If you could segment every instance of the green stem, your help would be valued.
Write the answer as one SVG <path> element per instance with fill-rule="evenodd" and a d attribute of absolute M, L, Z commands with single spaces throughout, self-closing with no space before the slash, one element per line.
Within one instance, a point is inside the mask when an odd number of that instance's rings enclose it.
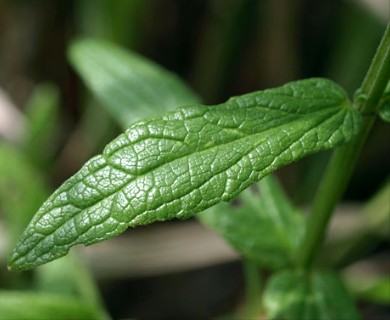
<path fill-rule="evenodd" d="M 355 103 L 357 110 L 364 114 L 369 114 L 378 111 L 380 99 L 390 79 L 390 22 L 387 27 L 370 66 L 361 86 L 359 90 L 363 97 L 363 99 L 358 99 Z"/>
<path fill-rule="evenodd" d="M 246 295 L 245 300 L 246 305 L 245 308 L 245 317 L 249 319 L 255 319 L 257 314 L 260 310 L 261 292 L 261 277 L 259 267 L 256 263 L 246 260 L 243 261 L 244 270 Z"/>
<path fill-rule="evenodd" d="M 300 258 L 300 265 L 304 268 L 310 268 L 322 244 L 332 212 L 344 193 L 351 176 L 359 155 L 374 122 L 375 118 L 375 113 L 378 109 L 380 99 L 390 77 L 390 25 L 389 23 L 383 37 L 362 84 L 354 104 L 357 109 L 363 116 L 363 122 L 362 127 L 359 133 L 351 142 L 335 150 L 329 163 L 315 197 L 311 216 L 309 218 L 307 231 Z"/>

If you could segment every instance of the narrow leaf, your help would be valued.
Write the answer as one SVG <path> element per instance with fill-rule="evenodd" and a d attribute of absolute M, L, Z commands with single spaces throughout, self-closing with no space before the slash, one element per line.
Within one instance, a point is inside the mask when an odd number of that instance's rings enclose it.
<path fill-rule="evenodd" d="M 140 56 L 133 52 L 124 50 L 118 46 L 109 42 L 101 40 L 86 39 L 73 42 L 69 50 L 69 58 L 73 66 L 81 76 L 87 86 L 105 106 L 112 116 L 126 130 L 130 123 L 135 120 L 153 115 L 160 115 L 179 106 L 192 103 L 197 103 L 199 99 L 178 77 L 149 60 Z"/>
<path fill-rule="evenodd" d="M 32 292 L 4 291 L 0 291 L 0 320 L 9 320 L 13 319 L 17 320 L 22 319 L 52 320 L 61 319 L 66 320 L 75 319 L 105 319 L 98 315 L 91 306 L 78 299 L 66 296 L 53 294 L 47 294 Z"/>
<path fill-rule="evenodd" d="M 256 192 L 252 189 L 248 189 L 238 196 L 238 205 L 233 205 L 221 203 L 205 211 L 198 215 L 202 222 L 214 229 L 230 243 L 239 252 L 245 257 L 273 269 L 290 266 L 294 265 L 294 258 L 304 232 L 305 222 L 304 216 L 292 206 L 275 179 L 270 174 L 257 184 L 259 192 Z"/>
<path fill-rule="evenodd" d="M 195 105 L 181 108 L 164 116 L 137 122 L 105 148 L 102 155 L 96 156 L 86 163 L 82 169 L 67 181 L 45 202 L 31 222 L 9 259 L 10 268 L 27 269 L 65 255 L 71 246 L 81 243 L 88 245 L 110 238 L 121 233 L 129 226 L 134 226 L 176 218 L 187 218 L 222 201 L 229 201 L 254 182 L 281 167 L 312 153 L 334 147 L 349 140 L 359 130 L 360 116 L 349 104 L 343 91 L 335 84 L 325 79 L 310 79 L 291 83 L 279 88 L 256 92 L 233 98 L 222 104 L 214 106 Z"/>
<path fill-rule="evenodd" d="M 74 251 L 66 256 L 56 260 L 49 264 L 44 265 L 36 269 L 34 275 L 34 289 L 55 295 L 70 296 L 74 297 L 93 308 L 100 318 L 105 319 L 109 318 L 105 309 L 96 284 L 93 277 L 78 255 Z"/>
<path fill-rule="evenodd" d="M 356 266 L 352 265 L 351 267 L 346 269 L 343 273 L 343 279 L 347 287 L 359 301 L 364 301 L 369 302 L 375 304 L 379 304 L 383 305 L 388 306 L 390 305 L 390 276 L 386 275 L 373 274 L 369 274 L 365 272 L 349 270 L 354 268 Z M 362 264 L 367 262 L 369 261 L 362 261 Z"/>
<path fill-rule="evenodd" d="M 6 219 L 8 232 L 11 239 L 11 243 L 15 243 L 25 227 L 48 195 L 47 189 L 44 183 L 44 179 L 34 166 L 29 162 L 29 158 L 24 154 L 8 145 L 0 142 L 0 215 L 4 215 Z"/>
<path fill-rule="evenodd" d="M 51 84 L 41 84 L 36 86 L 25 108 L 26 112 L 26 116 L 29 125 L 25 136 L 24 147 L 25 152 L 31 159 L 34 164 L 39 165 L 39 167 L 47 169 L 48 166 L 53 159 L 55 152 L 54 146 L 57 145 L 56 140 L 58 139 L 59 109 L 60 104 L 59 99 L 59 93 L 58 88 Z"/>
<path fill-rule="evenodd" d="M 269 319 L 304 320 L 310 320 L 315 319 L 322 320 L 345 319 L 352 320 L 361 319 L 348 293 L 339 279 L 333 272 L 320 272 L 316 271 L 310 274 L 305 274 L 287 270 L 276 273 L 269 280 L 263 298 L 263 303 Z"/>

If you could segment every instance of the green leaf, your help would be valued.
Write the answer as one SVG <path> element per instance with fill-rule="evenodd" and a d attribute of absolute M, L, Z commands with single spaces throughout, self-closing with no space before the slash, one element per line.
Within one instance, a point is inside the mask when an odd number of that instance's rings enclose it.
<path fill-rule="evenodd" d="M 88 269 L 80 258 L 77 251 L 73 251 L 65 257 L 63 257 L 49 264 L 44 265 L 36 269 L 34 275 L 34 288 L 39 291 L 43 291 L 47 293 L 57 294 L 76 297 L 80 300 L 94 308 L 95 314 L 99 314 L 99 318 L 108 319 L 109 317 L 106 312 L 96 284 Z"/>
<path fill-rule="evenodd" d="M 195 105 L 181 108 L 164 116 L 137 122 L 105 148 L 102 155 L 96 156 L 86 163 L 82 169 L 67 181 L 45 202 L 31 222 L 9 258 L 10 268 L 27 269 L 65 255 L 71 246 L 82 243 L 88 245 L 110 238 L 121 233 L 128 227 L 176 218 L 187 218 L 222 201 L 229 201 L 253 183 L 277 169 L 314 152 L 334 147 L 349 140 L 358 131 L 361 120 L 359 114 L 350 106 L 342 89 L 330 81 L 323 79 L 311 79 L 291 83 L 279 88 L 256 92 L 233 98 L 222 104 L 214 106 Z"/>
<path fill-rule="evenodd" d="M 390 123 L 390 92 L 387 92 L 382 98 L 381 103 L 381 107 L 379 111 L 379 115 L 383 121 Z"/>
<path fill-rule="evenodd" d="M 5 144 L 0 142 L 0 214 L 4 215 L 6 219 L 8 232 L 12 243 L 17 239 L 14 237 L 19 237 L 23 230 L 31 219 L 42 203 L 47 197 L 48 193 L 42 177 L 38 171 L 31 164 L 26 156 L 14 148 Z"/>
<path fill-rule="evenodd" d="M 85 39 L 73 42 L 69 50 L 69 58 L 73 66 L 81 76 L 87 86 L 102 103 L 123 128 L 127 129 L 132 121 L 145 117 L 162 114 L 179 106 L 192 103 L 197 103 L 199 99 L 178 77 L 162 68 L 156 64 L 130 51 L 126 51 L 111 43 L 101 40 Z"/>
<path fill-rule="evenodd" d="M 59 319 L 73 319 L 77 320 L 82 319 L 101 319 L 96 313 L 91 306 L 78 299 L 66 296 L 53 294 L 47 294 L 31 292 L 5 291 L 0 291 L 0 320 L 38 319 L 41 320 L 48 319 L 52 320 Z"/>
<path fill-rule="evenodd" d="M 260 193 L 256 193 L 253 189 L 246 189 L 238 198 L 238 205 L 230 205 L 225 203 L 221 203 L 205 211 L 198 215 L 204 223 L 214 229 L 222 236 L 239 252 L 245 257 L 249 259 L 257 262 L 264 266 L 274 269 L 293 265 L 297 250 L 304 233 L 305 221 L 304 216 L 292 206 L 275 179 L 270 175 L 257 184 Z"/>
<path fill-rule="evenodd" d="M 26 155 L 27 153 L 33 162 L 43 168 L 47 169 L 48 165 L 53 160 L 55 151 L 54 146 L 57 145 L 56 140 L 58 136 L 59 91 L 54 85 L 48 84 L 39 84 L 34 90 L 26 106 L 26 117 L 29 124 L 25 139 L 24 148 Z"/>
<path fill-rule="evenodd" d="M 305 274 L 293 271 L 286 270 L 274 274 L 269 280 L 263 296 L 263 304 L 269 319 L 284 319 L 288 320 L 292 319 L 303 320 L 326 320 L 343 319 L 348 320 L 361 319 L 348 293 L 335 273 L 323 271 L 315 271 L 310 274 Z"/>
<path fill-rule="evenodd" d="M 384 305 L 389 306 L 390 304 L 390 277 L 388 276 L 384 276 L 384 277 L 376 279 L 376 282 L 371 284 L 373 285 L 360 293 L 359 297 L 368 301 L 375 303 L 380 303 Z"/>
<path fill-rule="evenodd" d="M 361 301 L 365 301 L 376 304 L 381 304 L 386 306 L 390 306 L 390 276 L 386 275 L 381 275 L 369 274 L 366 272 L 358 272 L 346 269 L 343 273 L 343 279 L 346 284 L 347 288 Z"/>

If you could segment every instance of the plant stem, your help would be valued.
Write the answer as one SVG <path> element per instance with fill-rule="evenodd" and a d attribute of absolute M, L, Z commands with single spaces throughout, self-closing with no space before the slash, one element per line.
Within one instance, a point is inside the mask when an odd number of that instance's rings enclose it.
<path fill-rule="evenodd" d="M 329 163 L 315 197 L 312 212 L 308 222 L 308 226 L 299 262 L 301 267 L 306 268 L 310 268 L 322 244 L 332 212 L 344 193 L 351 176 L 359 155 L 374 122 L 375 118 L 375 113 L 378 109 L 381 96 L 390 78 L 390 25 L 389 23 L 361 86 L 357 98 L 354 102 L 355 107 L 363 115 L 363 120 L 362 127 L 358 135 L 353 138 L 349 143 L 335 150 Z"/>
<path fill-rule="evenodd" d="M 355 103 L 356 109 L 363 114 L 369 114 L 378 111 L 379 103 L 378 103 L 390 79 L 390 22 L 387 27 L 370 66 L 361 86 L 360 91 L 364 99 L 358 99 Z"/>
<path fill-rule="evenodd" d="M 261 290 L 261 277 L 259 267 L 256 263 L 249 261 L 246 258 L 243 262 L 245 281 L 245 290 L 246 288 L 245 297 L 245 303 L 246 303 L 244 312 L 246 317 L 249 319 L 255 319 L 257 314 L 260 310 Z"/>

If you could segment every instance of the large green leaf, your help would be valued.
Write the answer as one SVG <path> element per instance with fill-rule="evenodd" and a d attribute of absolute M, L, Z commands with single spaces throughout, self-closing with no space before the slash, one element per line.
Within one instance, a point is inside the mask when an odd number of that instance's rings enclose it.
<path fill-rule="evenodd" d="M 130 123 L 135 120 L 153 115 L 159 115 L 185 104 L 196 103 L 200 100 L 179 78 L 152 62 L 132 52 L 123 50 L 118 46 L 102 40 L 85 39 L 73 42 L 69 51 L 69 57 L 72 64 L 83 79 L 88 88 L 98 97 L 110 113 L 124 129 L 127 129 Z"/>
<path fill-rule="evenodd" d="M 345 320 L 361 319 L 348 293 L 335 273 L 322 271 L 315 271 L 309 274 L 286 270 L 276 273 L 269 280 L 263 298 L 263 303 L 269 319 L 283 319 L 288 320 L 292 319 L 303 320 L 332 320 L 336 319 Z"/>
<path fill-rule="evenodd" d="M 252 189 L 248 189 L 238 196 L 238 205 L 230 205 L 225 203 L 221 203 L 205 211 L 198 215 L 204 223 L 214 229 L 233 245 L 235 249 L 246 257 L 270 268 L 279 268 L 293 265 L 296 254 L 296 250 L 301 241 L 304 232 L 305 222 L 304 216 L 292 206 L 275 179 L 270 175 L 258 182 L 259 194 Z"/>
<path fill-rule="evenodd" d="M 75 319 L 104 319 L 96 313 L 93 308 L 84 302 L 77 299 L 66 296 L 53 294 L 49 294 L 30 292 L 6 291 L 0 291 L 0 320 L 9 320 L 13 319 L 17 320 L 22 319 L 52 320 L 61 319 L 66 320 Z"/>
<path fill-rule="evenodd" d="M 222 104 L 214 106 L 195 105 L 181 108 L 164 116 L 136 122 L 125 132 L 107 146 L 101 155 L 95 157 L 86 163 L 82 169 L 62 185 L 42 206 L 25 231 L 9 260 L 10 268 L 28 269 L 66 254 L 70 247 L 78 243 L 92 244 L 112 237 L 121 233 L 129 226 L 135 226 L 175 218 L 186 218 L 221 201 L 229 201 L 254 182 L 283 166 L 314 152 L 334 147 L 349 140 L 358 131 L 361 120 L 359 115 L 350 105 L 343 90 L 331 81 L 323 79 L 310 79 L 291 83 L 279 88 L 256 92 L 233 98 Z"/>

